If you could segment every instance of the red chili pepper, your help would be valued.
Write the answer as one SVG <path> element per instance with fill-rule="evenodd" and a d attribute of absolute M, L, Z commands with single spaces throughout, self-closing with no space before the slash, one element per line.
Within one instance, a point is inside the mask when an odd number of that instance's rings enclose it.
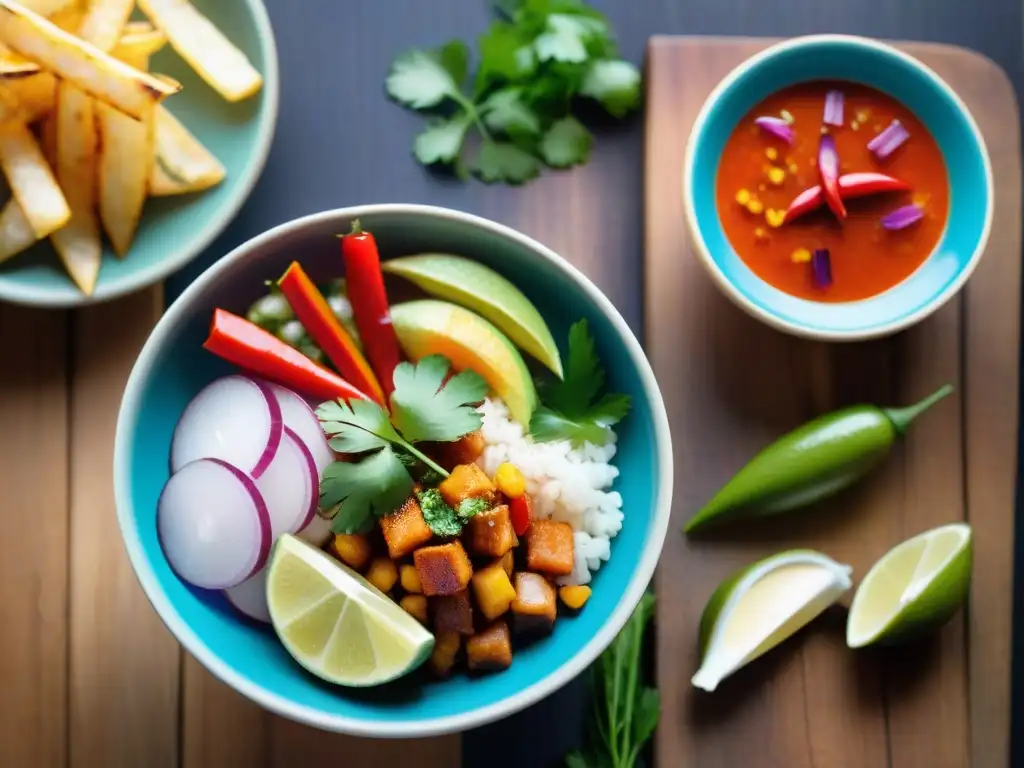
<path fill-rule="evenodd" d="M 393 371 L 402 359 L 397 337 L 393 327 L 380 264 L 379 252 L 372 234 L 363 231 L 358 220 L 353 222 L 352 232 L 342 237 L 342 253 L 345 266 L 349 300 L 352 305 L 354 318 L 366 353 L 386 396 L 390 396 L 393 389 Z"/>
<path fill-rule="evenodd" d="M 841 197 L 838 184 L 839 172 L 839 159 L 834 137 L 830 134 L 821 135 L 819 147 L 818 166 L 825 202 L 839 220 L 845 219 L 847 213 Z"/>
<path fill-rule="evenodd" d="M 896 178 L 883 174 L 872 172 L 859 172 L 841 175 L 838 180 L 839 195 L 845 200 L 883 192 L 906 191 L 910 189 L 910 185 Z M 823 205 L 825 201 L 821 185 L 816 185 L 801 193 L 793 200 L 786 212 L 783 225 Z"/>
<path fill-rule="evenodd" d="M 387 405 L 381 388 L 369 364 L 350 335 L 331 310 L 326 300 L 298 262 L 293 261 L 277 284 L 294 311 L 297 318 L 310 336 L 336 368 L 340 374 L 383 406 Z"/>
<path fill-rule="evenodd" d="M 231 363 L 305 395 L 323 400 L 360 398 L 369 399 L 365 394 L 326 368 L 315 363 L 273 335 L 245 319 L 222 309 L 217 309 L 214 313 L 209 336 L 203 346 L 212 353 Z"/>
<path fill-rule="evenodd" d="M 533 508 L 532 499 L 528 493 L 525 493 L 521 496 L 516 498 L 508 499 L 510 518 L 514 531 L 517 537 L 523 536 L 529 528 L 531 523 Z"/>

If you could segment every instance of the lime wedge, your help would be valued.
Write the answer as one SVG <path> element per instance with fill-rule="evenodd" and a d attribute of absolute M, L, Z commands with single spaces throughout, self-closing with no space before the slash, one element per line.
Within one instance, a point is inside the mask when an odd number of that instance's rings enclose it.
<path fill-rule="evenodd" d="M 267 597 L 272 623 L 283 644 L 295 659 L 309 671 L 328 682 L 355 687 L 374 686 L 393 680 L 417 668 L 430 656 L 435 639 L 420 623 L 358 574 L 296 537 L 287 534 L 280 537 L 275 546 L 267 581 Z"/>
<path fill-rule="evenodd" d="M 809 550 L 793 550 L 774 555 L 737 571 L 716 589 L 704 610 L 700 624 L 700 644 L 701 666 L 690 681 L 695 687 L 712 692 L 722 680 L 791 636 L 839 599 L 851 586 L 851 567 L 839 564 L 821 553 Z"/>
<path fill-rule="evenodd" d="M 849 614 L 847 628 L 847 645 L 853 649 L 875 644 L 890 644 L 906 640 L 942 625 L 953 615 L 967 597 L 970 584 L 973 552 L 971 527 L 964 523 L 956 523 L 929 530 L 894 547 L 871 568 L 856 591 Z"/>
<path fill-rule="evenodd" d="M 382 266 L 383 271 L 404 277 L 431 295 L 466 306 L 491 322 L 519 347 L 562 378 L 563 370 L 559 352 L 551 333 L 541 314 L 519 288 L 490 268 L 464 257 L 442 254 L 423 254 L 387 260 Z"/>

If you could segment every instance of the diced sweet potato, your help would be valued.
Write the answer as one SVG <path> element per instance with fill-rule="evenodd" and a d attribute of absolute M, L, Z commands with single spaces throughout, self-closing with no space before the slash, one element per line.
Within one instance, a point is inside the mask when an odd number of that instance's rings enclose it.
<path fill-rule="evenodd" d="M 384 557 L 379 557 L 373 559 L 365 575 L 366 579 L 381 591 L 385 593 L 389 592 L 394 586 L 398 579 L 398 571 L 396 565 L 391 559 Z"/>
<path fill-rule="evenodd" d="M 527 634 L 537 634 L 550 632 L 554 625 L 557 613 L 556 591 L 549 581 L 542 575 L 528 572 L 518 572 L 515 576 L 515 588 L 516 596 L 511 605 L 516 632 Z"/>
<path fill-rule="evenodd" d="M 406 592 L 411 593 L 418 594 L 422 593 L 422 587 L 419 578 L 418 572 L 413 564 L 404 564 L 400 566 L 400 582 L 402 587 Z"/>
<path fill-rule="evenodd" d="M 371 558 L 371 547 L 367 537 L 359 534 L 340 534 L 335 536 L 331 544 L 331 550 L 342 562 L 354 570 L 362 572 Z"/>
<path fill-rule="evenodd" d="M 512 652 L 510 632 L 507 623 L 503 621 L 497 621 L 478 633 L 468 638 L 466 646 L 468 663 L 471 670 L 482 671 L 491 671 L 507 669 L 512 664 Z"/>
<path fill-rule="evenodd" d="M 445 677 L 449 674 L 454 666 L 462 641 L 462 636 L 456 632 L 440 632 L 435 635 L 435 645 L 428 664 L 437 675 Z"/>
<path fill-rule="evenodd" d="M 545 520 L 534 520 L 527 535 L 527 569 L 553 575 L 567 575 L 572 573 L 574 565 L 574 543 L 572 527 L 567 523 Z"/>
<path fill-rule="evenodd" d="M 590 587 L 583 585 L 577 585 L 573 586 L 564 586 L 559 589 L 559 595 L 563 603 L 569 608 L 573 610 L 580 610 L 590 597 L 592 592 Z"/>
<path fill-rule="evenodd" d="M 421 510 L 415 497 L 410 497 L 400 508 L 391 514 L 380 519 L 380 526 L 383 534 L 391 557 L 397 559 L 405 556 L 427 543 L 433 537 L 433 533 L 425 521 Z"/>
<path fill-rule="evenodd" d="M 473 613 L 469 593 L 465 590 L 454 595 L 431 598 L 429 602 L 433 616 L 433 626 L 435 634 L 454 632 L 465 635 L 470 635 L 474 632 Z"/>
<path fill-rule="evenodd" d="M 511 581 L 514 571 L 514 558 L 512 550 L 508 550 L 502 557 L 494 562 L 501 567 L 509 578 Z"/>
<path fill-rule="evenodd" d="M 428 625 L 428 605 L 427 598 L 421 595 L 415 594 L 404 595 L 398 604 L 408 613 L 414 617 L 424 625 Z"/>
<path fill-rule="evenodd" d="M 447 503 L 455 509 L 463 500 L 471 498 L 484 498 L 492 502 L 495 497 L 496 488 L 490 479 L 476 464 L 461 464 L 454 468 L 448 478 L 441 482 L 438 489 Z"/>
<path fill-rule="evenodd" d="M 465 589 L 468 585 L 473 572 L 472 565 L 466 552 L 459 541 L 454 541 L 447 544 L 421 548 L 414 551 L 414 560 L 421 584 L 423 594 L 429 596 L 452 595 Z"/>
<path fill-rule="evenodd" d="M 468 434 L 453 442 L 439 443 L 435 452 L 443 466 L 447 468 L 451 468 L 464 464 L 473 464 L 482 454 L 486 445 L 480 430 Z"/>
<path fill-rule="evenodd" d="M 500 557 L 512 549 L 514 534 L 509 514 L 509 508 L 505 505 L 500 505 L 480 513 L 470 518 L 466 527 L 466 540 L 470 551 L 474 556 L 495 557 Z"/>
<path fill-rule="evenodd" d="M 489 620 L 493 620 L 507 612 L 516 594 L 508 575 L 500 564 L 494 564 L 477 571 L 472 578 L 472 589 L 478 606 L 482 614 Z"/>

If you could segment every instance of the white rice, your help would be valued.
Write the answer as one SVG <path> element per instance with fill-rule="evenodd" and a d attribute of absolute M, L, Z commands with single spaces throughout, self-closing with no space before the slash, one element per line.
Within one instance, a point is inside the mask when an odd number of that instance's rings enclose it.
<path fill-rule="evenodd" d="M 587 584 L 602 562 L 609 560 L 611 552 L 610 540 L 621 530 L 623 518 L 621 494 L 609 490 L 620 472 L 611 462 L 616 452 L 614 432 L 607 446 L 597 446 L 587 443 L 581 448 L 574 448 L 569 441 L 534 443 L 519 423 L 510 419 L 507 407 L 498 399 L 488 399 L 478 408 L 483 418 L 482 433 L 486 447 L 477 463 L 491 477 L 502 462 L 511 462 L 522 471 L 527 481 L 527 490 L 533 499 L 535 516 L 569 523 L 574 530 L 575 566 L 573 573 L 558 580 L 562 584 Z"/>

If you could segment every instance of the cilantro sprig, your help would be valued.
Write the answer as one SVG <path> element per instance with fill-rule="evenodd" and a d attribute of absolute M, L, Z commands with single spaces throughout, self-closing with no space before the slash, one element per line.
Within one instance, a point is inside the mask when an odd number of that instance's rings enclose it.
<path fill-rule="evenodd" d="M 451 362 L 435 354 L 415 363 L 403 363 L 395 368 L 390 416 L 378 403 L 360 399 L 329 401 L 318 406 L 316 414 L 332 448 L 340 453 L 364 455 L 358 462 L 335 462 L 324 470 L 319 491 L 319 509 L 333 511 L 333 530 L 337 533 L 353 533 L 367 531 L 376 519 L 393 511 L 411 495 L 415 483 L 409 468 L 421 463 L 434 476 L 446 477 L 450 474 L 413 444 L 425 441 L 453 441 L 480 428 L 482 420 L 473 405 L 483 400 L 487 391 L 487 383 L 473 371 L 463 371 L 446 380 Z"/>
<path fill-rule="evenodd" d="M 541 442 L 567 439 L 580 448 L 586 442 L 596 445 L 605 445 L 609 438 L 610 427 L 623 419 L 629 411 L 630 397 L 624 394 L 601 394 L 604 387 L 605 373 L 597 354 L 587 321 L 583 318 L 570 328 L 565 372 L 562 380 L 553 380 L 541 389 L 541 406 L 535 411 L 530 424 L 530 433 L 534 440 Z"/>
<path fill-rule="evenodd" d="M 539 175 L 543 164 L 556 169 L 586 163 L 594 139 L 591 133 L 571 112 L 577 97 L 595 101 L 614 117 L 622 118 L 639 106 L 641 74 L 632 63 L 619 59 L 614 37 L 606 17 L 580 0 L 501 0 L 495 4 L 501 16 L 478 38 L 476 71 L 470 77 L 470 49 L 458 39 L 431 50 L 412 49 L 399 55 L 393 62 L 385 84 L 388 94 L 399 103 L 430 115 L 428 126 L 414 139 L 413 154 L 423 165 L 451 165 L 461 178 L 470 170 L 485 182 L 523 183 Z M 479 146 L 471 160 L 465 145 L 471 131 L 479 136 Z"/>

